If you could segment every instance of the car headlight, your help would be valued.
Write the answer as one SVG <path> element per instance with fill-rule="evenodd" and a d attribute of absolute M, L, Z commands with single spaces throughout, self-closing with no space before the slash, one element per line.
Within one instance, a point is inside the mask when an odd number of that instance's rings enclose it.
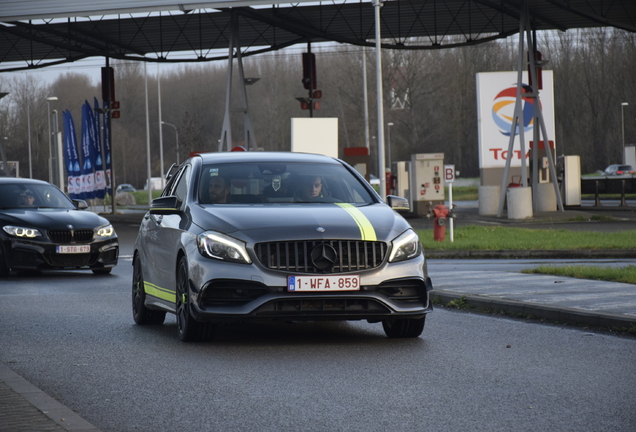
<path fill-rule="evenodd" d="M 108 225 L 103 227 L 102 227 L 97 230 L 97 235 L 101 237 L 111 237 L 115 235 L 115 231 L 112 225 Z"/>
<path fill-rule="evenodd" d="M 199 250 L 202 255 L 211 258 L 234 262 L 251 264 L 251 260 L 248 254 L 244 243 L 238 240 L 222 234 L 215 232 L 208 231 L 201 234 L 197 237 Z"/>
<path fill-rule="evenodd" d="M 410 259 L 418 256 L 421 252 L 421 244 L 418 235 L 412 230 L 408 230 L 392 241 L 393 247 L 389 258 L 389 262 L 396 262 Z"/>
<path fill-rule="evenodd" d="M 10 235 L 23 238 L 33 238 L 38 237 L 43 235 L 36 229 L 32 228 L 9 226 L 3 226 L 3 230 Z"/>

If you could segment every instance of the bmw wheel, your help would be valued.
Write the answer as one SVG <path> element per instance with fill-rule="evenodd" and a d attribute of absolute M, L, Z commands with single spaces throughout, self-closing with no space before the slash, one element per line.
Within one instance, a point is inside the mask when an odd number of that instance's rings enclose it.
<path fill-rule="evenodd" d="M 166 312 L 148 309 L 145 305 L 145 301 L 146 293 L 145 294 L 143 275 L 139 257 L 136 257 L 134 262 L 132 286 L 132 308 L 134 321 L 139 325 L 162 325 L 165 319 Z"/>
<path fill-rule="evenodd" d="M 177 274 L 176 301 L 176 317 L 179 340 L 187 342 L 193 342 L 207 340 L 211 339 L 215 326 L 211 323 L 204 323 L 196 321 L 192 316 L 190 309 L 189 288 L 188 290 L 189 281 L 187 261 L 185 257 L 182 257 L 179 263 Z"/>
<path fill-rule="evenodd" d="M 112 270 L 112 268 L 93 268 L 95 269 L 91 269 L 93 273 L 94 274 L 99 275 L 103 275 L 110 274 Z"/>
<path fill-rule="evenodd" d="M 0 251 L 0 277 L 5 277 L 9 275 L 10 270 L 7 264 L 4 254 Z M 1 251 L 1 246 L 0 249 Z"/>
<path fill-rule="evenodd" d="M 390 338 L 412 338 L 419 337 L 423 331 L 425 323 L 426 316 L 419 319 L 408 319 L 386 320 L 382 321 L 383 328 L 386 334 Z"/>

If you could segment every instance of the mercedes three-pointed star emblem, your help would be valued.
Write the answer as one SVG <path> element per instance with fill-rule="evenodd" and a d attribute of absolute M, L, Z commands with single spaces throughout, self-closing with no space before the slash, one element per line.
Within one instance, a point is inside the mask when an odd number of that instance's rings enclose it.
<path fill-rule="evenodd" d="M 312 249 L 311 254 L 311 261 L 315 268 L 320 271 L 325 272 L 331 270 L 335 264 L 337 259 L 337 253 L 335 249 L 330 245 L 325 243 L 321 243 Z"/>

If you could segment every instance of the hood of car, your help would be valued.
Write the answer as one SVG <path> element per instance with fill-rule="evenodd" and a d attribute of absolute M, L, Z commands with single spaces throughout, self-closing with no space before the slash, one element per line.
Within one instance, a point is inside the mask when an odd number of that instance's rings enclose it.
<path fill-rule="evenodd" d="M 358 206 L 347 204 L 296 204 L 253 206 L 227 205 L 216 205 L 192 210 L 193 221 L 204 230 L 220 231 L 248 242 L 285 241 L 319 239 L 341 239 L 379 241 L 390 241 L 409 227 L 408 223 L 385 204 L 369 204 Z"/>
<path fill-rule="evenodd" d="M 72 225 L 74 229 L 91 229 L 106 225 L 109 223 L 106 219 L 91 212 L 78 210 L 56 209 L 11 209 L 0 212 L 0 225 L 14 225 L 26 227 L 41 228 L 49 230 L 54 229 L 69 229 L 67 225 Z"/>

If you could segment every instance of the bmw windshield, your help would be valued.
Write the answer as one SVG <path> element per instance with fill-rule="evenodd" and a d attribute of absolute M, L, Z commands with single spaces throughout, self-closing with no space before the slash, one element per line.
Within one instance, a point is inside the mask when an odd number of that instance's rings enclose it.
<path fill-rule="evenodd" d="M 14 184 L 0 184 L 0 208 L 4 209 L 19 208 L 48 208 L 65 209 L 70 210 L 76 208 L 71 200 L 58 189 L 48 184 L 29 184 L 18 183 Z"/>

